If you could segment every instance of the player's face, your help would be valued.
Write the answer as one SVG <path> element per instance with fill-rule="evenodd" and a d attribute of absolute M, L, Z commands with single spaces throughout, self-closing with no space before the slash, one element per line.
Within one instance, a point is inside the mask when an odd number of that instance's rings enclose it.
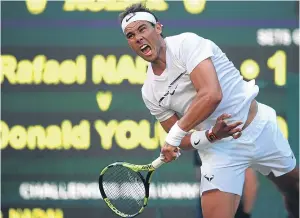
<path fill-rule="evenodd" d="M 149 22 L 145 21 L 135 21 L 128 25 L 125 29 L 125 35 L 127 39 L 129 45 L 138 55 L 144 59 L 149 62 L 151 62 L 155 61 L 158 57 L 160 51 L 161 45 L 160 35 L 162 31 L 161 25 L 159 23 L 157 24 L 153 27 Z"/>

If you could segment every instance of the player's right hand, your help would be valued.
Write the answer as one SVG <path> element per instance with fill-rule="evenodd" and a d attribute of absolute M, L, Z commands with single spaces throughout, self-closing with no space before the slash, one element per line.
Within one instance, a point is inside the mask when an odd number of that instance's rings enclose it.
<path fill-rule="evenodd" d="M 229 124 L 226 120 L 227 119 L 231 117 L 231 115 L 227 114 L 222 114 L 219 118 L 218 116 L 216 123 L 212 129 L 212 132 L 220 139 L 225 138 L 231 136 L 235 139 L 239 138 L 242 134 L 242 128 L 240 125 L 244 123 L 240 121 L 234 122 Z"/>
<path fill-rule="evenodd" d="M 177 159 L 181 154 L 180 149 L 181 148 L 170 145 L 167 143 L 165 143 L 161 150 L 161 156 L 163 159 L 163 161 L 167 163 Z"/>

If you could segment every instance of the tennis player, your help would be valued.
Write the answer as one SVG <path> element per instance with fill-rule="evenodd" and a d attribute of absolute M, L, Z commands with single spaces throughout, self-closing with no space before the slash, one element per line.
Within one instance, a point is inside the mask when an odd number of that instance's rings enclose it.
<path fill-rule="evenodd" d="M 149 62 L 146 79 L 142 89 L 142 97 L 147 107 L 167 132 L 166 142 L 161 151 L 165 158 L 165 162 L 173 161 L 179 154 L 179 147 L 184 149 L 197 148 L 203 164 L 201 168 L 202 176 L 200 188 L 202 203 L 203 214 L 205 218 L 233 218 L 240 200 L 243 188 L 246 169 L 250 167 L 258 171 L 269 178 L 278 188 L 284 197 L 290 217 L 299 217 L 299 173 L 295 158 L 287 140 L 283 136 L 278 127 L 275 109 L 254 100 L 260 91 L 254 81 L 246 82 L 232 63 L 214 42 L 189 32 L 163 38 L 162 33 L 164 28 L 153 13 L 140 4 L 134 4 L 120 14 L 121 27 L 130 47 L 141 57 Z M 239 127 L 235 128 L 227 132 L 221 131 L 227 123 L 228 130 L 239 121 L 243 124 Z M 225 138 L 228 133 L 233 136 Z M 198 131 L 188 133 L 193 129 Z M 231 114 L 230 118 L 225 114 Z"/>

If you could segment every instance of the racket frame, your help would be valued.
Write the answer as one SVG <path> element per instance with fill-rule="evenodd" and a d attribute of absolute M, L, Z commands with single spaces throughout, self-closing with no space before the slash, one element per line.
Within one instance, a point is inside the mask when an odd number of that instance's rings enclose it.
<path fill-rule="evenodd" d="M 121 217 L 134 217 L 138 215 L 143 212 L 143 211 L 147 205 L 149 197 L 150 182 L 152 178 L 153 172 L 164 163 L 160 158 L 158 158 L 150 164 L 144 165 L 137 165 L 125 162 L 117 162 L 109 165 L 102 170 L 99 177 L 99 189 L 102 197 L 104 201 L 111 210 L 116 214 Z M 103 185 L 103 176 L 108 169 L 117 166 L 121 166 L 126 167 L 132 170 L 137 173 L 143 182 L 143 183 L 145 187 L 145 195 L 143 205 L 140 210 L 136 213 L 132 215 L 126 214 L 118 210 L 110 201 L 107 197 L 104 190 Z M 148 171 L 147 175 L 145 179 L 140 172 L 141 171 Z"/>

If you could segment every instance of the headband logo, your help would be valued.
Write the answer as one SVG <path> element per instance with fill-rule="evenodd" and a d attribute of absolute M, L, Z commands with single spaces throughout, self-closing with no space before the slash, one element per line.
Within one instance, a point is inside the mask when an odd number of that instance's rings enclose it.
<path fill-rule="evenodd" d="M 135 16 L 136 13 L 132 13 L 128 15 L 126 19 L 126 22 L 128 22 L 131 18 Z"/>

